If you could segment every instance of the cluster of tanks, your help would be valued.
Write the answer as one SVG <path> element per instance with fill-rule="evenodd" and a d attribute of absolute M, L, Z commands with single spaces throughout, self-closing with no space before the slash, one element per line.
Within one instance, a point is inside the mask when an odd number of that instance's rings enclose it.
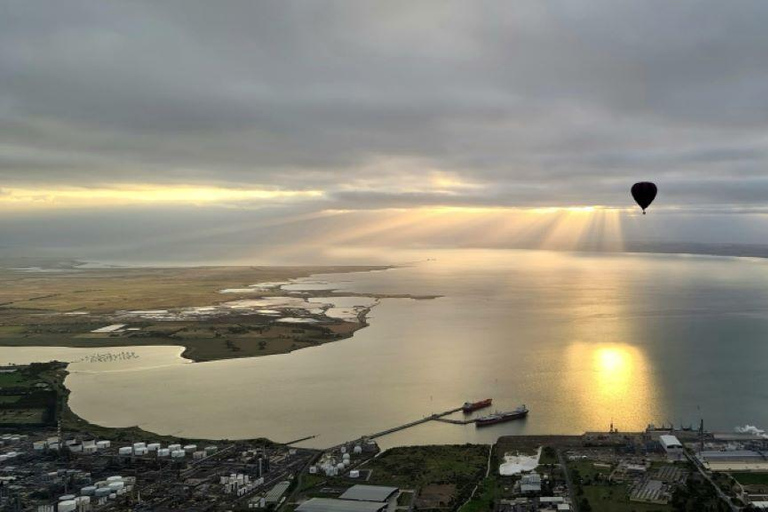
<path fill-rule="evenodd" d="M 321 459 L 318 464 L 310 467 L 309 470 L 310 474 L 316 474 L 320 471 L 327 476 L 337 476 L 342 474 L 352 465 L 352 454 L 359 455 L 363 454 L 363 449 L 361 445 L 355 445 L 352 449 L 351 455 L 346 446 L 340 447 L 338 453 L 334 452 L 326 453 Z M 351 470 L 349 476 L 353 478 L 359 477 L 359 471 Z"/>
<path fill-rule="evenodd" d="M 79 495 L 73 494 L 67 494 L 60 496 L 57 505 L 45 505 L 37 507 L 37 512 L 86 512 L 90 511 L 92 505 L 98 506 L 103 505 L 131 491 L 135 484 L 135 478 L 116 475 L 81 488 Z"/>
<path fill-rule="evenodd" d="M 207 446 L 201 450 L 194 444 L 185 445 L 177 444 L 170 444 L 164 449 L 160 443 L 154 443 L 136 442 L 131 446 L 127 446 L 119 448 L 118 455 L 126 457 L 154 455 L 159 458 L 168 458 L 179 459 L 184 458 L 188 455 L 192 456 L 193 460 L 201 460 L 215 453 L 219 449 L 215 446 Z"/>

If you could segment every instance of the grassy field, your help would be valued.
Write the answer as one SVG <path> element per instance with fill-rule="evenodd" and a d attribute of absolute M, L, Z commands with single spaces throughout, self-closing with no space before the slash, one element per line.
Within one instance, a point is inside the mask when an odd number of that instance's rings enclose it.
<path fill-rule="evenodd" d="M 627 489 L 625 485 L 615 485 L 611 486 L 601 485 L 590 485 L 583 488 L 583 498 L 587 499 L 593 512 L 665 512 L 674 510 L 671 505 L 662 505 L 638 503 L 629 501 Z M 578 497 L 580 502 L 582 497 Z"/>
<path fill-rule="evenodd" d="M 184 357 L 197 361 L 202 361 L 279 354 L 349 337 L 365 324 L 338 320 L 318 325 L 284 325 L 274 323 L 274 318 L 261 315 L 234 315 L 200 321 L 154 321 L 137 319 L 126 323 L 141 330 L 116 334 L 98 334 L 90 331 L 116 321 L 110 315 L 121 310 L 171 309 L 182 307 L 210 306 L 240 298 L 254 298 L 253 294 L 220 294 L 223 288 L 241 288 L 260 282 L 289 280 L 314 274 L 371 270 L 382 267 L 200 267 L 196 268 L 138 268 L 74 270 L 50 273 L 22 272 L 0 268 L 0 346 L 41 346 L 102 347 L 177 345 L 185 347 Z M 258 296 L 269 296 L 281 292 L 265 291 Z M 71 312 L 88 312 L 83 315 L 64 315 Z"/>
<path fill-rule="evenodd" d="M 468 501 L 465 505 L 460 508 L 460 512 L 486 512 L 493 509 L 494 503 L 499 496 L 496 477 L 490 476 L 482 481 L 475 494 L 472 500 Z"/>
<path fill-rule="evenodd" d="M 768 473 L 732 473 L 731 476 L 742 485 L 768 485 Z"/>
<path fill-rule="evenodd" d="M 373 471 L 367 483 L 375 485 L 391 485 L 406 489 L 423 489 L 428 486 L 443 485 L 454 485 L 453 504 L 459 504 L 466 500 L 474 487 L 484 477 L 489 447 L 481 445 L 447 445 L 445 446 L 420 446 L 392 448 L 371 461 L 365 468 Z"/>

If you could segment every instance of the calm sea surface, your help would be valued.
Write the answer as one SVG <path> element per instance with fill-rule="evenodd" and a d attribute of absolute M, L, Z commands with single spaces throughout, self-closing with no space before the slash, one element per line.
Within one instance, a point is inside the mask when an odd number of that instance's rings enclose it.
<path fill-rule="evenodd" d="M 580 433 L 587 430 L 608 429 L 611 419 L 620 430 L 638 430 L 651 423 L 697 424 L 701 416 L 709 429 L 728 430 L 747 423 L 768 428 L 768 260 L 661 255 L 596 255 L 525 251 L 459 251 L 432 252 L 436 259 L 382 272 L 314 276 L 288 288 L 336 288 L 347 292 L 443 295 L 435 300 L 385 299 L 372 310 L 369 326 L 350 339 L 280 356 L 190 364 L 179 357 L 179 347 L 136 347 L 139 358 L 127 362 L 75 363 L 67 382 L 74 411 L 90 421 L 109 426 L 139 425 L 148 430 L 192 437 L 237 438 L 264 436 L 282 442 L 317 434 L 308 446 L 327 446 L 459 406 L 463 401 L 493 397 L 494 409 L 507 410 L 524 403 L 532 410 L 527 419 L 482 429 L 432 422 L 379 439 L 381 446 L 433 443 L 489 442 L 504 434 Z M 101 349 L 1 348 L 0 362 L 57 358 L 75 360 L 88 353 L 126 350 Z"/>

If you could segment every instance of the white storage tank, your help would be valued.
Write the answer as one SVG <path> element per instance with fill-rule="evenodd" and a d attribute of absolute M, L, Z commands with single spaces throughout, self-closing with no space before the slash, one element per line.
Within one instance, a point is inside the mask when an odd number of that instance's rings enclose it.
<path fill-rule="evenodd" d="M 351 470 L 349 473 L 349 477 L 355 479 L 360 477 L 360 473 L 359 470 Z"/>
<path fill-rule="evenodd" d="M 347 452 L 347 448 L 344 446 L 343 445 L 340 449 L 340 451 L 343 455 L 344 454 Z"/>
<path fill-rule="evenodd" d="M 71 452 L 73 452 L 78 453 L 83 451 L 83 445 L 81 444 L 73 444 L 69 446 Z"/>
<path fill-rule="evenodd" d="M 346 466 L 342 463 L 338 463 L 336 466 L 337 470 L 343 470 L 345 467 Z"/>
<path fill-rule="evenodd" d="M 90 504 L 91 498 L 88 496 L 82 496 L 78 498 L 77 497 L 76 501 L 79 506 L 84 507 L 88 506 Z"/>
<path fill-rule="evenodd" d="M 345 459 L 343 462 L 343 465 L 345 468 L 350 466 L 351 464 L 350 460 L 349 459 Z"/>
<path fill-rule="evenodd" d="M 101 498 L 109 496 L 110 493 L 111 495 L 111 490 L 107 487 L 103 487 L 97 489 L 94 495 L 97 498 Z"/>
<path fill-rule="evenodd" d="M 88 454 L 92 454 L 97 452 L 98 448 L 94 445 L 90 445 L 86 446 L 83 446 L 83 452 Z"/>
<path fill-rule="evenodd" d="M 184 446 L 184 451 L 188 453 L 192 453 L 197 450 L 197 446 L 193 444 L 189 444 Z"/>
<path fill-rule="evenodd" d="M 148 449 L 145 447 L 136 447 L 138 448 L 134 448 L 134 454 L 138 456 L 143 456 L 147 454 L 148 453 Z"/>
<path fill-rule="evenodd" d="M 108 484 L 112 482 L 121 481 L 123 481 L 123 477 L 119 475 L 115 475 L 107 478 L 106 480 Z"/>
<path fill-rule="evenodd" d="M 37 451 L 41 451 L 45 449 L 46 445 L 46 441 L 35 441 L 37 442 L 33 442 L 33 449 Z"/>
<path fill-rule="evenodd" d="M 118 452 L 120 456 L 128 456 L 132 455 L 133 451 L 133 447 L 127 446 L 129 447 L 121 447 Z"/>
<path fill-rule="evenodd" d="M 353 452 L 355 454 L 361 454 L 362 452 L 362 446 L 358 445 L 356 445 L 355 447 L 354 445 Z"/>
<path fill-rule="evenodd" d="M 116 499 L 117 495 L 116 493 L 110 493 L 108 497 L 111 501 L 112 500 Z"/>
<path fill-rule="evenodd" d="M 67 500 L 65 501 L 60 501 L 58 505 L 58 512 L 72 512 L 76 510 L 77 506 L 76 502 L 73 500 Z"/>
<path fill-rule="evenodd" d="M 75 500 L 76 496 L 72 494 L 66 494 L 68 495 L 63 495 L 59 497 L 59 501 L 68 501 Z"/>
<path fill-rule="evenodd" d="M 98 449 L 105 449 L 110 447 L 111 445 L 111 441 L 107 440 L 100 440 L 102 441 L 97 441 L 96 445 Z"/>
<path fill-rule="evenodd" d="M 151 443 L 146 446 L 146 447 L 148 451 L 153 452 L 158 450 L 159 448 L 160 450 L 161 444 L 159 443 Z"/>
<path fill-rule="evenodd" d="M 92 486 L 86 486 L 82 488 L 81 489 L 80 493 L 84 496 L 93 496 L 98 488 L 94 485 L 90 485 Z"/>
<path fill-rule="evenodd" d="M 313 465 L 311 467 L 310 465 L 309 472 L 311 474 L 316 474 L 317 472 L 317 466 Z"/>
<path fill-rule="evenodd" d="M 205 451 L 197 451 L 193 452 L 193 459 L 196 460 L 200 460 L 204 458 L 205 458 Z"/>
<path fill-rule="evenodd" d="M 181 449 L 181 445 L 179 444 L 170 444 L 169 446 L 168 444 L 168 448 L 172 453 L 174 450 L 178 450 Z"/>
<path fill-rule="evenodd" d="M 171 457 L 174 458 L 184 458 L 184 457 L 186 453 L 184 450 L 179 449 L 177 450 L 173 450 L 171 453 Z"/>
<path fill-rule="evenodd" d="M 142 448 L 146 448 L 146 443 L 144 442 L 137 442 L 133 443 L 133 449 Z"/>
<path fill-rule="evenodd" d="M 349 460 L 350 458 L 350 454 L 348 453 L 344 453 L 342 458 L 344 459 L 342 460 Z"/>
<path fill-rule="evenodd" d="M 108 486 L 109 489 L 113 492 L 115 492 L 119 490 L 124 488 L 125 484 L 121 481 L 114 481 L 116 482 L 111 482 Z"/>
<path fill-rule="evenodd" d="M 214 453 L 218 450 L 217 446 L 211 445 L 210 446 L 206 446 L 204 450 L 208 456 Z"/>
<path fill-rule="evenodd" d="M 157 450 L 157 456 L 160 457 L 166 457 L 170 456 L 170 450 L 167 448 L 161 448 Z"/>

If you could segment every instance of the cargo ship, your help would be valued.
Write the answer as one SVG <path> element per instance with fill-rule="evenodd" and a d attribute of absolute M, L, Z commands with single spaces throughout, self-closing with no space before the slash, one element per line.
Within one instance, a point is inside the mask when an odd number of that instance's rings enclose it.
<path fill-rule="evenodd" d="M 522 418 L 523 418 L 527 415 L 529 411 L 525 405 L 523 405 L 510 412 L 499 412 L 478 418 L 475 422 L 476 426 L 479 427 L 486 426 Z"/>
<path fill-rule="evenodd" d="M 466 414 L 470 413 L 483 408 L 488 407 L 492 404 L 492 398 L 488 398 L 483 400 L 475 402 L 465 402 L 462 407 L 462 411 Z"/>

